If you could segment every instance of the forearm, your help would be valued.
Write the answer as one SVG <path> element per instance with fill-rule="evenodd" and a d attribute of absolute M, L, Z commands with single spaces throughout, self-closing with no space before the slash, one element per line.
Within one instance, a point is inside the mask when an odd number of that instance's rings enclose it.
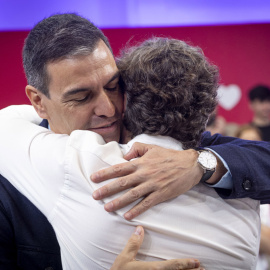
<path fill-rule="evenodd" d="M 239 198 L 248 197 L 268 203 L 270 202 L 270 183 L 269 179 L 270 171 L 269 163 L 270 151 L 270 143 L 266 142 L 246 141 L 231 137 L 226 137 L 218 135 L 210 136 L 206 134 L 203 138 L 201 146 L 212 149 L 224 159 L 228 166 L 232 177 L 233 187 L 231 190 L 221 189 L 216 189 L 220 196 L 224 198 Z"/>
<path fill-rule="evenodd" d="M 217 164 L 216 169 L 214 173 L 206 182 L 208 184 L 213 185 L 219 182 L 223 176 L 227 173 L 227 169 L 225 167 L 223 163 L 219 158 L 218 156 L 214 154 L 216 156 L 217 160 Z"/>
<path fill-rule="evenodd" d="M 190 163 L 194 164 L 193 165 L 194 175 L 194 185 L 199 183 L 199 182 L 203 175 L 204 170 L 202 168 L 197 162 L 199 154 L 198 151 L 191 149 L 185 151 L 187 159 L 190 159 Z M 213 153 L 215 156 L 217 160 L 217 165 L 215 171 L 211 177 L 205 182 L 208 184 L 213 185 L 217 183 L 227 172 L 227 170 L 224 165 L 223 163 L 215 153 Z M 180 161 L 182 158 L 182 152 L 178 152 L 179 158 Z"/>

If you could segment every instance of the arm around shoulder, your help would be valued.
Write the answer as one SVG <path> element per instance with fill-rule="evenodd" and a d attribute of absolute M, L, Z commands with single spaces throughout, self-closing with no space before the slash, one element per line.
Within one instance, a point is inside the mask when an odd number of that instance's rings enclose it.
<path fill-rule="evenodd" d="M 233 186 L 233 190 L 220 189 L 216 189 L 220 196 L 224 198 L 238 198 L 249 197 L 256 200 L 259 200 L 263 203 L 270 203 L 270 182 L 269 178 L 270 172 L 269 160 L 270 156 L 270 143 L 268 142 L 249 141 L 231 137 L 227 137 L 216 134 L 212 136 L 208 133 L 205 133 L 202 139 L 201 146 L 209 148 L 213 150 L 217 153 L 224 159 L 228 166 L 232 176 Z"/>

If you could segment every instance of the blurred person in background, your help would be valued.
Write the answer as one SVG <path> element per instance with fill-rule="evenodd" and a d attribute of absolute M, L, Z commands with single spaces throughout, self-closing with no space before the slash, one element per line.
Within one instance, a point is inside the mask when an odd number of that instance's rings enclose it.
<path fill-rule="evenodd" d="M 219 134 L 226 136 L 234 136 L 235 133 L 239 126 L 237 123 L 231 122 L 227 122 L 225 118 L 218 113 L 218 106 L 215 111 L 211 114 L 208 120 L 206 128 L 206 131 L 208 131 L 212 134 L 210 135 Z"/>
<path fill-rule="evenodd" d="M 264 85 L 258 85 L 250 90 L 249 95 L 249 105 L 251 109 L 253 112 L 253 117 L 251 123 L 251 124 L 259 129 L 262 135 L 262 140 L 266 141 L 270 141 L 270 88 Z"/>
<path fill-rule="evenodd" d="M 235 134 L 235 137 L 240 138 L 246 140 L 250 140 L 261 141 L 262 139 L 262 134 L 259 128 L 256 127 L 250 124 L 246 124 L 239 127 Z"/>

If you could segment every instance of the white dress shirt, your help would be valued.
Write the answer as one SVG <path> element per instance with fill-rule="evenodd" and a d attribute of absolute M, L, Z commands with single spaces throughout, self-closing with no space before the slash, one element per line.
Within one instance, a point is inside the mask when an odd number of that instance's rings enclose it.
<path fill-rule="evenodd" d="M 90 175 L 96 171 L 118 163 L 126 162 L 123 158 L 123 153 L 127 152 L 135 141 L 154 144 L 167 148 L 178 150 L 183 149 L 181 143 L 169 137 L 142 135 L 137 136 L 126 145 L 120 145 L 115 142 L 105 143 L 101 136 L 92 132 L 76 130 L 69 135 L 55 134 L 47 129 L 36 125 L 40 120 L 31 106 L 24 106 L 13 106 L 0 111 L 0 173 L 5 177 L 23 194 L 44 213 L 54 228 L 61 250 L 63 269 L 110 269 L 116 257 L 121 251 L 137 225 L 142 225 L 145 229 L 145 239 L 136 259 L 145 260 L 157 260 L 196 257 L 206 269 L 222 269 L 241 270 L 255 269 L 259 246 L 260 232 L 259 202 L 248 198 L 233 200 L 223 200 L 212 188 L 199 184 L 186 193 L 176 198 L 155 206 L 130 222 L 124 219 L 123 215 L 131 206 L 125 208 L 114 213 L 107 213 L 104 209 L 104 204 L 113 198 L 102 201 L 95 201 L 92 197 L 92 192 L 105 183 L 97 184 L 91 182 Z"/>

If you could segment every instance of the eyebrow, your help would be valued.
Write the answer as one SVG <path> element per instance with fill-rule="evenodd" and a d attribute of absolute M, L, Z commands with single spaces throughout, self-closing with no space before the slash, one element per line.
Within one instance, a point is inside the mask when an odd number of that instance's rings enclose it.
<path fill-rule="evenodd" d="M 69 91 L 68 91 L 63 95 L 62 100 L 64 100 L 68 98 L 69 98 L 69 97 L 81 92 L 87 92 L 91 89 L 89 88 L 80 88 L 76 89 L 73 89 Z M 120 72 L 118 70 L 105 85 L 106 85 L 113 81 L 120 76 Z"/>
<path fill-rule="evenodd" d="M 69 98 L 69 97 L 81 92 L 86 92 L 90 90 L 86 88 L 77 88 L 79 89 L 74 89 L 69 91 L 65 93 L 64 94 L 62 98 L 62 100 L 64 100 L 68 98 Z"/>
<path fill-rule="evenodd" d="M 112 77 L 105 85 L 106 85 L 115 80 L 115 79 L 120 77 L 120 73 L 118 70 Z"/>

